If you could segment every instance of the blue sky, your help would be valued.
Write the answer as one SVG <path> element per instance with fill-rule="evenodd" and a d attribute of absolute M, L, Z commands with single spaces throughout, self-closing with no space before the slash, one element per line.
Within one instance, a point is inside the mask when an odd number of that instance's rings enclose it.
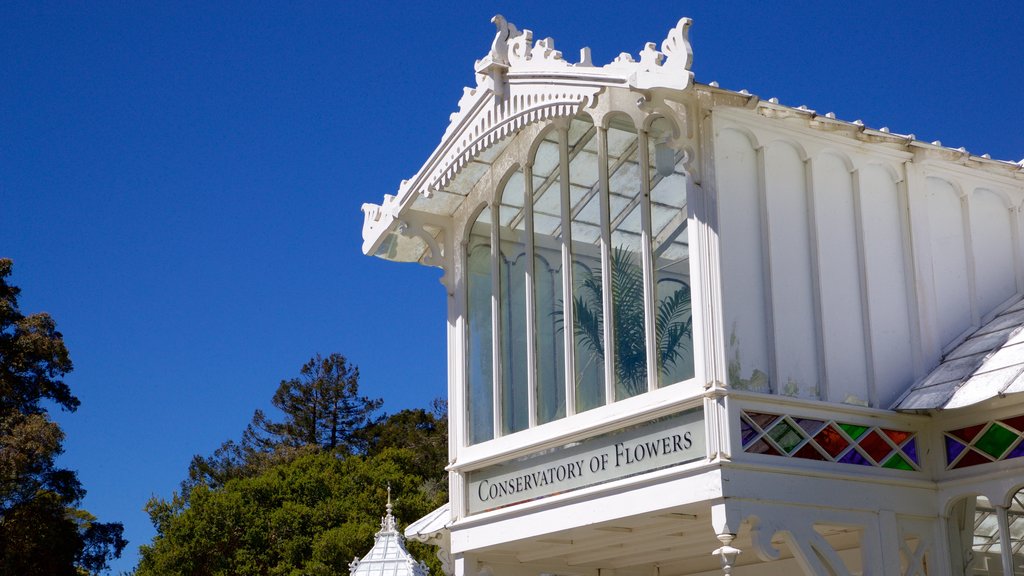
<path fill-rule="evenodd" d="M 193 454 L 208 454 L 226 439 L 237 438 L 256 408 L 266 408 L 279 380 L 296 376 L 302 363 L 315 353 L 341 352 L 361 368 L 364 392 L 384 398 L 386 411 L 425 406 L 445 392 L 444 294 L 436 270 L 361 255 L 361 203 L 377 202 L 415 172 L 435 146 L 494 33 L 489 17 L 498 12 L 539 38 L 550 36 L 571 62 L 583 45 L 592 47 L 595 64 L 607 63 L 622 51 L 639 52 L 647 40 L 659 42 L 681 16 L 692 16 L 695 78 L 850 119 L 1016 162 L 1024 156 L 1024 15 L 1015 3 L 845 2 L 841 5 L 718 1 L 696 3 L 574 2 L 466 3 L 307 2 L 303 3 L 3 3 L 0 11 L 0 255 L 15 259 L 13 282 L 23 288 L 23 312 L 50 311 L 64 334 L 76 366 L 68 381 L 83 403 L 77 413 L 56 415 L 68 434 L 63 464 L 77 470 L 88 491 L 84 506 L 105 521 L 122 521 L 131 544 L 114 572 L 135 566 L 136 548 L 154 535 L 142 507 L 151 495 L 170 496 Z"/>

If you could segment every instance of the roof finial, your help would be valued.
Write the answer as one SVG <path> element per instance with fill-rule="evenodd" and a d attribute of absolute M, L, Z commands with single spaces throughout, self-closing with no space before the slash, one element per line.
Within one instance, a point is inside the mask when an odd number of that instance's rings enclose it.
<path fill-rule="evenodd" d="M 387 489 L 387 495 L 386 514 L 381 523 L 381 527 L 382 531 L 397 531 L 395 519 L 392 514 L 393 508 L 391 498 L 391 487 L 389 482 Z"/>

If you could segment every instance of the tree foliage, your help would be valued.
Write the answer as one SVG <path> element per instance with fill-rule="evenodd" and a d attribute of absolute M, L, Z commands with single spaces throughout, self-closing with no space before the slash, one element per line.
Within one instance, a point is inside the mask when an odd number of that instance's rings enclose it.
<path fill-rule="evenodd" d="M 151 544 L 140 547 L 141 559 L 135 576 L 214 576 L 242 574 L 313 576 L 342 573 L 350 560 L 369 551 L 387 499 L 387 486 L 392 486 L 396 517 L 407 522 L 421 517 L 446 501 L 448 492 L 419 473 L 426 468 L 420 454 L 414 449 L 375 446 L 370 454 L 347 454 L 319 449 L 249 476 L 233 478 L 216 488 L 201 483 L 193 487 L 186 498 L 177 494 L 170 500 L 152 499 L 146 507 L 158 534 Z M 424 545 L 409 541 L 410 551 L 431 565 L 433 574 L 441 574 L 438 562 Z"/>
<path fill-rule="evenodd" d="M 137 576 L 190 574 L 196 576 L 239 574 L 284 575 L 340 574 L 354 557 L 367 553 L 378 528 L 389 484 L 395 497 L 395 515 L 404 523 L 415 520 L 447 501 L 447 428 L 446 405 L 436 400 L 431 410 L 407 409 L 385 418 L 375 416 L 382 402 L 359 394 L 357 369 L 338 353 L 325 357 L 317 355 L 302 367 L 299 378 L 282 381 L 272 400 L 283 416 L 278 422 L 257 411 L 239 440 L 228 440 L 209 457 L 195 456 L 181 492 L 168 499 L 152 498 L 146 507 L 157 533 L 151 544 L 142 547 Z M 409 549 L 440 573 L 438 562 L 424 544 L 409 542 Z"/>
<path fill-rule="evenodd" d="M 264 431 L 269 442 L 297 447 L 316 446 L 331 450 L 340 448 L 352 452 L 364 452 L 366 447 L 357 431 L 375 423 L 374 415 L 380 408 L 383 401 L 359 395 L 359 370 L 340 354 L 334 353 L 325 358 L 318 354 L 302 366 L 299 378 L 282 381 L 272 400 L 272 404 L 284 414 L 284 421 L 273 422 L 258 410 L 254 416 L 253 425 L 255 429 Z"/>
<path fill-rule="evenodd" d="M 121 523 L 99 523 L 92 515 L 78 507 L 85 494 L 75 472 L 57 467 L 54 460 L 63 450 L 64 433 L 48 416 L 47 406 L 52 404 L 72 412 L 81 404 L 62 379 L 73 367 L 61 334 L 52 318 L 44 313 L 22 315 L 18 303 L 20 289 L 7 283 L 13 265 L 10 259 L 0 259 L 0 574 L 63 576 L 98 573 L 106 568 L 108 560 L 118 557 L 126 544 Z"/>
<path fill-rule="evenodd" d="M 278 422 L 257 409 L 239 441 L 227 440 L 209 457 L 195 456 L 190 465 L 187 479 L 182 487 L 185 496 L 195 485 L 202 484 L 215 488 L 224 485 L 228 480 L 256 475 L 274 466 L 321 449 L 343 453 L 364 453 L 369 445 L 364 430 L 379 423 L 378 412 L 383 401 L 359 394 L 359 368 L 350 364 L 343 355 L 335 353 L 325 357 L 317 354 L 301 367 L 300 377 L 281 381 L 271 402 L 281 413 L 284 418 Z"/>

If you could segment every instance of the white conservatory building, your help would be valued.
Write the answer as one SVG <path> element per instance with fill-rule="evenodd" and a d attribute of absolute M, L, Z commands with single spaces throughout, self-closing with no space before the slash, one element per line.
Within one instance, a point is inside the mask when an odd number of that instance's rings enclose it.
<path fill-rule="evenodd" d="M 408 536 L 440 544 L 448 571 L 458 576 L 907 575 L 1024 575 L 1024 163 L 1006 162 L 771 101 L 693 81 L 687 18 L 670 30 L 666 40 L 603 66 L 592 64 L 587 50 L 572 64 L 553 46 L 497 16 L 497 35 L 436 149 L 418 172 L 378 205 L 364 204 L 363 251 L 386 259 L 441 267 L 447 298 L 450 434 L 450 504 L 409 527 Z"/>

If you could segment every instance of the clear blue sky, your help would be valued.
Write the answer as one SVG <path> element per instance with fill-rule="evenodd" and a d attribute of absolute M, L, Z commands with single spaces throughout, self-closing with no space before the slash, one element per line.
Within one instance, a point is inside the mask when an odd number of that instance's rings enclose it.
<path fill-rule="evenodd" d="M 423 406 L 445 393 L 444 295 L 435 270 L 361 255 L 361 203 L 376 202 L 413 174 L 435 146 L 495 31 L 488 19 L 498 11 L 539 38 L 550 36 L 572 62 L 582 46 L 592 46 L 595 64 L 607 63 L 622 51 L 637 53 L 646 41 L 660 41 L 680 16 L 691 16 L 696 79 L 837 115 L 1015 162 L 1024 156 L 1024 18 L 1019 3 L 862 1 L 826 8 L 817 2 L 716 2 L 464 3 L 309 2 L 303 3 L 5 3 L 0 6 L 0 255 L 15 259 L 14 283 L 23 288 L 22 310 L 51 312 L 64 334 L 76 366 L 68 381 L 83 403 L 77 413 L 56 415 L 68 434 L 62 465 L 77 469 L 88 492 L 84 506 L 105 521 L 122 521 L 131 542 L 115 571 L 130 569 L 154 533 L 142 508 L 151 494 L 166 497 L 177 487 L 193 454 L 208 454 L 226 439 L 237 438 L 256 408 L 266 408 L 280 379 L 291 378 L 313 353 L 341 352 L 361 368 L 364 392 L 384 398 L 387 412 Z"/>

